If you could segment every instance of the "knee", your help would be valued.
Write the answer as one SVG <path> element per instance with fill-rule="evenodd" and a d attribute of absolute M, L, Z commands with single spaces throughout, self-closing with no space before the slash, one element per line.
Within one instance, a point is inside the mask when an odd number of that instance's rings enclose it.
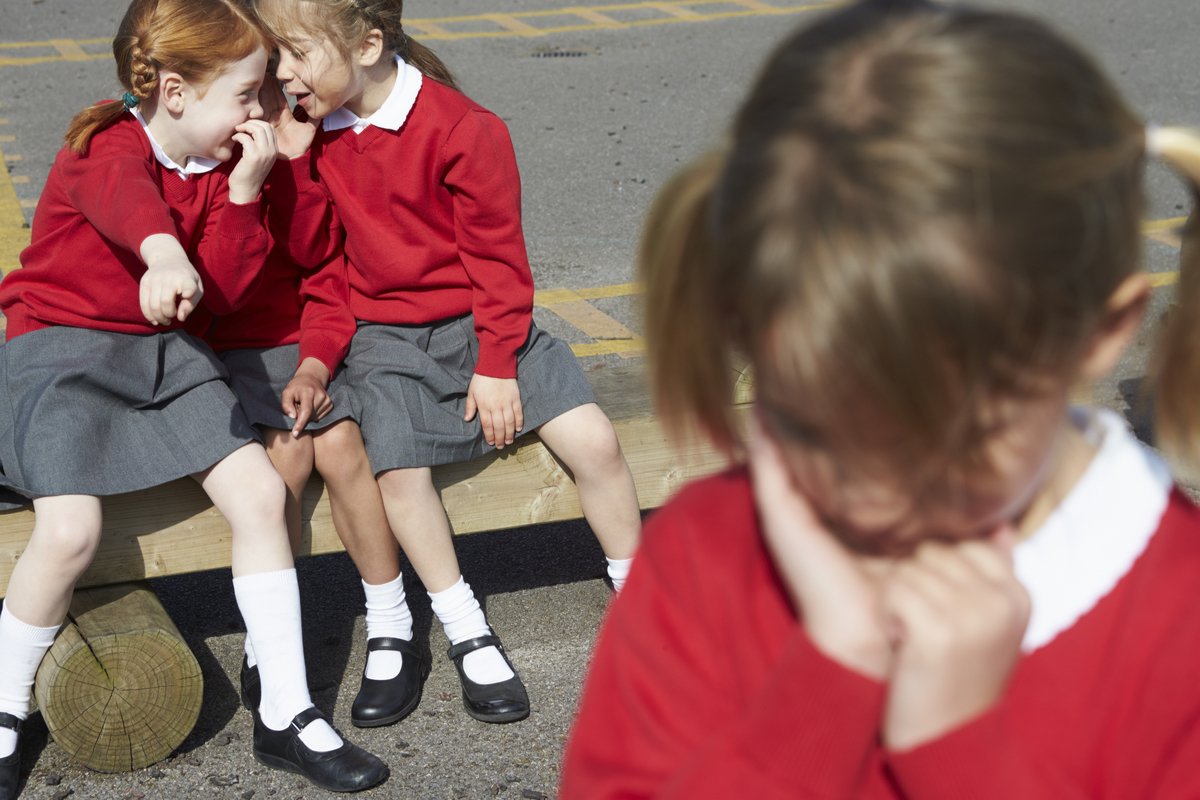
<path fill-rule="evenodd" d="M 31 549 L 51 555 L 62 571 L 81 575 L 92 562 L 101 538 L 101 520 L 99 514 L 84 514 L 79 516 L 37 515 L 31 538 Z"/>
<path fill-rule="evenodd" d="M 267 448 L 272 464 L 288 486 L 302 490 L 312 471 L 314 462 L 314 445 L 311 437 L 305 435 L 295 439 L 288 432 L 283 435 L 273 438 L 269 443 Z"/>
<path fill-rule="evenodd" d="M 386 471 L 379 476 L 378 481 L 381 493 L 387 498 L 396 498 L 401 499 L 410 498 L 425 492 L 433 493 L 432 473 L 429 468 L 417 468 L 413 469 L 397 469 Z"/>
<path fill-rule="evenodd" d="M 591 425 L 577 433 L 577 438 L 572 448 L 573 456 L 568 464 L 577 480 L 581 477 L 609 475 L 624 471 L 627 467 L 618 437 L 610 421 L 601 415 L 599 419 Z"/>
<path fill-rule="evenodd" d="M 260 519 L 272 519 L 282 516 L 287 496 L 287 485 L 282 475 L 275 469 L 258 469 L 247 471 L 239 477 L 238 496 L 235 500 L 238 516 Z"/>
<path fill-rule="evenodd" d="M 315 461 L 319 473 L 333 475 L 359 473 L 363 470 L 371 470 L 359 428 L 352 422 L 346 421 L 335 424 L 315 435 L 313 444 Z"/>

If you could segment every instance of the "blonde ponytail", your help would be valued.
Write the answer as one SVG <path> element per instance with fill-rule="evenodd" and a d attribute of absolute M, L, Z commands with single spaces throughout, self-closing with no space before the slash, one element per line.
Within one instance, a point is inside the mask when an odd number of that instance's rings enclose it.
<path fill-rule="evenodd" d="M 1188 183 L 1193 200 L 1193 209 L 1183 232 L 1176 303 L 1169 309 L 1156 350 L 1154 370 L 1155 422 L 1157 444 L 1173 462 L 1181 477 L 1187 480 L 1200 479 L 1200 244 L 1197 240 L 1200 224 L 1196 202 L 1200 194 L 1200 132 L 1183 128 L 1161 128 L 1149 127 L 1146 136 L 1147 154 L 1159 157 L 1175 169 Z"/>
<path fill-rule="evenodd" d="M 725 163 L 724 153 L 713 153 L 702 157 L 674 177 L 657 196 L 646 217 L 639 257 L 639 273 L 645 284 L 645 323 L 651 384 L 657 408 L 669 434 L 677 439 L 697 427 L 730 454 L 738 450 L 738 437 L 731 411 L 733 381 L 732 352 L 711 233 L 711 204 L 716 184 Z"/>

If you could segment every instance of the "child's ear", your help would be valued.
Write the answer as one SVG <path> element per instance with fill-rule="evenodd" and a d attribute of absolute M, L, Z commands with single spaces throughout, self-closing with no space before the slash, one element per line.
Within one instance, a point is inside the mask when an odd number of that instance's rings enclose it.
<path fill-rule="evenodd" d="M 1098 380 L 1108 375 L 1140 328 L 1150 299 L 1151 287 L 1145 273 L 1137 272 L 1124 279 L 1107 301 L 1103 318 L 1084 357 L 1081 372 L 1084 379 L 1090 381 Z"/>
<path fill-rule="evenodd" d="M 371 29 L 361 42 L 358 51 L 358 61 L 362 67 L 372 67 L 380 61 L 384 54 L 384 39 L 381 29 Z"/>
<path fill-rule="evenodd" d="M 172 72 L 162 72 L 159 76 L 159 83 L 158 88 L 160 105 L 170 112 L 176 114 L 181 113 L 184 107 L 186 83 L 178 73 Z"/>

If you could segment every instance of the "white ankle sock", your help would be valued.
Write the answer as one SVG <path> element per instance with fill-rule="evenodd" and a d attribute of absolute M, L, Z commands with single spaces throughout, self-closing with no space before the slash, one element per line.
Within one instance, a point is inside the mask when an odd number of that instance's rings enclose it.
<path fill-rule="evenodd" d="M 445 632 L 452 645 L 480 636 L 488 635 L 491 631 L 479 604 L 469 585 L 460 577 L 457 582 L 449 588 L 437 593 L 429 593 L 432 610 L 443 624 Z M 468 653 L 463 660 L 463 670 L 471 681 L 481 684 L 498 683 L 511 678 L 514 674 L 503 657 L 495 647 L 490 646 Z"/>
<path fill-rule="evenodd" d="M 243 647 L 246 660 L 248 666 L 252 667 L 256 666 L 257 662 L 251 640 L 248 634 L 245 638 Z"/>
<path fill-rule="evenodd" d="M 264 724 L 273 730 L 284 730 L 295 716 L 313 705 L 307 686 L 302 637 L 300 603 L 296 570 L 288 569 L 240 576 L 233 578 L 235 596 L 257 659 L 262 689 L 259 713 Z M 314 720 L 300 734 L 301 741 L 311 749 L 322 752 L 339 748 L 343 741 L 325 720 Z"/>
<path fill-rule="evenodd" d="M 386 637 L 411 640 L 413 635 L 413 617 L 407 604 L 402 575 L 389 582 L 377 585 L 362 583 L 366 599 L 366 627 L 368 639 Z M 368 651 L 365 677 L 375 680 L 387 680 L 399 674 L 403 665 L 403 654 L 395 650 Z"/>
<path fill-rule="evenodd" d="M 31 690 L 38 666 L 51 645 L 60 626 L 46 627 L 32 626 L 17 619 L 5 605 L 0 611 L 0 710 L 24 720 L 29 714 Z M 17 733 L 7 728 L 0 728 L 0 758 L 11 754 L 17 746 Z"/>
<path fill-rule="evenodd" d="M 620 592 L 624 585 L 634 558 L 620 559 L 606 558 L 607 564 L 607 572 L 612 582 L 614 594 Z"/>

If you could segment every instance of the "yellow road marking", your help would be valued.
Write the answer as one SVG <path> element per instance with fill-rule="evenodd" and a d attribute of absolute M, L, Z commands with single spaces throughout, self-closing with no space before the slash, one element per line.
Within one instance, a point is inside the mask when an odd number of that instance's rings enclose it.
<path fill-rule="evenodd" d="M 592 23 L 599 28 L 618 28 L 622 27 L 622 23 L 593 9 L 581 7 L 574 7 L 563 10 L 573 15 L 578 16 Z"/>
<path fill-rule="evenodd" d="M 61 39 L 50 40 L 50 43 L 62 56 L 64 60 L 71 61 L 83 61 L 88 60 L 94 57 L 84 51 L 82 47 L 75 40 Z"/>
<path fill-rule="evenodd" d="M 13 186 L 13 182 L 7 167 L 8 159 L 0 149 L 0 272 L 6 273 L 17 266 L 19 253 L 29 243 L 29 231 L 25 226 L 24 214 Z"/>
<path fill-rule="evenodd" d="M 507 13 L 486 13 L 462 16 L 406 19 L 406 26 L 422 39 L 439 40 L 454 40 L 505 37 L 537 37 L 559 33 L 592 30 L 613 30 L 676 23 L 697 23 L 742 17 L 797 14 L 839 5 L 839 0 L 801 3 L 769 3 L 762 0 L 652 0 L 648 2 L 563 7 L 555 9 Z M 95 60 L 111 58 L 110 38 L 90 38 L 77 40 L 59 39 L 23 42 L 0 42 L 0 67 L 27 66 L 50 62 Z M 579 21 L 561 24 L 562 19 Z"/>
<path fill-rule="evenodd" d="M 641 355 L 644 351 L 644 342 L 640 339 L 614 340 L 575 344 L 571 345 L 572 352 L 578 357 L 583 357 L 607 355 L 616 355 L 627 358 Z"/>
<path fill-rule="evenodd" d="M 483 15 L 483 18 L 493 22 L 510 32 L 520 36 L 535 36 L 542 35 L 542 31 L 510 14 L 497 14 Z"/>
<path fill-rule="evenodd" d="M 542 296 L 555 298 L 543 306 L 591 338 L 599 340 L 620 340 L 636 338 L 636 333 L 617 320 L 601 311 L 584 298 L 568 289 L 557 289 Z"/>

